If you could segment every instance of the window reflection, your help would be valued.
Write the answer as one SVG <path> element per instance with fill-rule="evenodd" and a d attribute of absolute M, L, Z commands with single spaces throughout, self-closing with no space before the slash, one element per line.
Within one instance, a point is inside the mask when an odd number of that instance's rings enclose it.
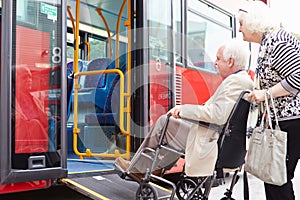
<path fill-rule="evenodd" d="M 165 1 L 157 0 L 151 0 L 153 1 L 149 1 L 149 19 L 148 23 L 149 31 L 149 46 L 151 51 L 150 52 L 150 59 L 153 60 L 159 60 L 166 63 L 170 62 L 170 58 L 172 50 L 171 49 L 171 41 L 172 43 L 171 37 L 171 19 L 170 0 L 163 0 Z M 162 14 L 161 10 L 166 10 Z M 161 9 L 157 9 L 157 7 L 163 8 Z"/>
<path fill-rule="evenodd" d="M 15 4 L 15 12 L 13 16 L 17 19 L 13 32 L 15 34 L 12 51 L 14 56 L 13 71 L 13 101 L 13 110 L 15 126 L 14 129 L 15 149 L 15 154 L 20 154 L 46 152 L 56 152 L 60 147 L 60 119 L 61 113 L 60 109 L 61 91 L 61 65 L 63 60 L 62 56 L 61 31 L 61 24 L 59 16 L 61 9 L 61 4 L 59 0 L 46 2 L 37 0 L 17 0 Z"/>
<path fill-rule="evenodd" d="M 224 28 L 224 26 L 221 26 L 214 22 L 208 20 L 196 14 L 189 10 L 188 15 L 187 38 L 187 55 L 188 65 L 215 72 L 214 64 L 216 49 L 221 43 L 228 39 L 232 38 L 232 30 L 228 28 Z"/>
<path fill-rule="evenodd" d="M 174 33 L 175 43 L 174 42 L 175 49 L 175 58 L 176 62 L 178 62 L 182 63 L 182 54 L 183 56 L 182 49 L 182 28 L 181 24 L 182 22 L 181 7 L 182 9 L 181 1 L 173 1 L 173 6 L 174 6 L 173 10 L 174 14 L 173 13 L 174 20 L 173 18 L 174 24 L 173 23 L 174 28 L 175 34 Z"/>
<path fill-rule="evenodd" d="M 15 127 L 16 147 L 15 152 L 18 153 L 41 152 L 48 152 L 48 116 L 47 112 L 48 106 L 44 98 L 48 94 L 43 94 L 39 92 L 33 92 L 33 79 L 31 70 L 29 69 L 27 65 L 18 65 L 16 68 L 16 80 L 23 80 L 16 82 L 15 116 Z"/>
<path fill-rule="evenodd" d="M 149 69 L 149 81 L 150 85 L 149 89 L 151 96 L 150 95 L 149 122 L 151 127 L 155 122 L 159 116 L 165 113 L 170 109 L 171 103 L 171 94 L 170 90 L 172 77 L 171 76 L 171 58 L 173 51 L 171 43 L 173 43 L 172 38 L 171 26 L 172 22 L 171 13 L 171 0 L 152 0 L 148 2 L 149 13 L 148 17 L 149 45 L 150 50 L 149 61 L 150 68 Z M 161 9 L 156 9 L 159 7 Z"/>

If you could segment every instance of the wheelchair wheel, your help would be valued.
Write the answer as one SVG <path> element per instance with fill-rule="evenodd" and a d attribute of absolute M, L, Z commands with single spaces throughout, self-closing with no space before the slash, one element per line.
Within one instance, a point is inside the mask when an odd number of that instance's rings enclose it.
<path fill-rule="evenodd" d="M 176 194 L 179 200 L 185 200 L 192 192 L 196 187 L 197 185 L 194 181 L 188 178 L 183 178 L 177 183 L 176 190 Z M 200 188 L 194 195 L 192 198 L 194 200 L 200 200 L 202 195 L 202 192 Z"/>
<path fill-rule="evenodd" d="M 156 200 L 158 199 L 158 195 L 156 190 L 153 186 L 148 183 L 141 183 L 136 193 L 136 200 Z"/>

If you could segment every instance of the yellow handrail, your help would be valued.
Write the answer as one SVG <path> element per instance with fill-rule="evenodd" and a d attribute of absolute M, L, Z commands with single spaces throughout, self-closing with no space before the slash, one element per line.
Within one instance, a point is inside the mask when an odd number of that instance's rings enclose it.
<path fill-rule="evenodd" d="M 130 22 L 131 16 L 131 5 L 130 0 L 128 0 L 128 19 L 125 23 L 128 29 L 128 45 L 127 64 L 128 74 L 127 89 L 127 93 L 125 93 L 124 81 L 124 77 L 123 73 L 119 69 L 119 40 L 120 22 L 121 18 L 126 2 L 126 0 L 122 3 L 118 17 L 116 39 L 116 69 L 106 70 L 97 70 L 82 72 L 78 72 L 78 60 L 79 38 L 79 27 L 80 5 L 80 0 L 76 0 L 76 22 L 74 34 L 75 37 L 74 57 L 74 113 L 73 144 L 73 148 L 76 155 L 80 156 L 80 158 L 94 156 L 98 157 L 109 158 L 113 157 L 115 158 L 121 156 L 128 159 L 130 158 L 130 114 L 131 110 L 130 108 L 130 104 L 131 78 L 130 72 L 131 68 L 131 32 L 130 34 L 131 26 Z M 120 129 L 122 133 L 126 138 L 126 151 L 123 155 L 117 149 L 114 154 L 108 153 L 92 153 L 91 149 L 86 149 L 86 152 L 79 152 L 77 147 L 78 141 L 78 133 L 80 133 L 80 129 L 78 127 L 78 90 L 81 86 L 78 80 L 81 75 L 86 75 L 99 74 L 102 73 L 104 74 L 109 73 L 115 73 L 119 74 L 120 78 Z M 124 129 L 125 122 L 124 115 L 126 111 L 126 126 L 127 130 Z M 124 100 L 126 96 L 127 101 L 126 108 L 125 108 Z"/>
<path fill-rule="evenodd" d="M 74 36 L 74 40 L 75 38 L 75 32 L 74 34 L 75 30 L 75 25 L 73 16 L 71 12 L 70 6 L 67 6 L 67 12 L 70 18 L 72 24 L 72 28 Z"/>
<path fill-rule="evenodd" d="M 128 19 L 125 23 L 124 25 L 127 26 L 128 32 L 128 43 L 127 64 L 127 89 L 127 93 L 124 93 L 124 97 L 125 96 L 127 100 L 126 109 L 125 109 L 124 107 L 124 113 L 126 111 L 126 124 L 127 132 L 125 129 L 121 129 L 122 134 L 126 136 L 126 152 L 130 152 L 130 136 L 126 133 L 130 133 L 130 115 L 131 109 L 130 105 L 131 81 L 131 26 L 130 22 L 131 16 L 131 1 L 129 0 L 124 0 L 121 6 L 118 16 L 116 31 L 116 67 L 118 70 L 119 66 L 119 48 L 120 44 L 119 40 L 120 30 L 120 24 L 122 16 L 123 11 L 127 1 L 127 15 Z"/>
<path fill-rule="evenodd" d="M 119 114 L 120 122 L 120 128 L 123 134 L 128 138 L 130 138 L 130 136 L 129 132 L 125 131 L 124 126 L 124 95 L 125 97 L 124 90 L 124 76 L 122 71 L 118 69 L 110 69 L 108 70 L 95 70 L 91 71 L 79 72 L 74 74 L 74 78 L 78 79 L 80 76 L 84 75 L 105 74 L 111 74 L 115 73 L 119 75 L 120 77 L 120 116 Z M 86 152 L 81 152 L 79 151 L 77 146 L 78 142 L 78 135 L 79 131 L 77 132 L 74 131 L 73 134 L 74 138 L 73 139 L 73 149 L 76 155 L 80 156 L 81 160 L 84 157 L 89 157 L 93 156 L 98 157 L 117 157 L 122 156 L 126 158 L 130 158 L 130 151 L 126 151 L 126 154 L 121 154 L 117 149 L 114 154 L 102 153 L 92 153 L 91 149 L 86 149 Z M 78 90 L 81 86 L 77 82 L 77 85 L 74 85 L 74 104 L 78 104 Z M 77 115 L 78 114 L 74 112 L 74 128 L 76 124 L 76 128 L 77 126 L 78 120 L 75 120 L 75 115 Z M 76 119 L 78 119 L 77 116 Z"/>
<path fill-rule="evenodd" d="M 96 8 L 96 11 L 101 18 L 106 28 L 107 33 L 108 35 L 109 51 L 109 58 L 112 58 L 112 43 L 111 39 L 110 30 L 105 18 L 102 13 L 101 9 L 100 8 Z"/>
<path fill-rule="evenodd" d="M 131 87 L 131 45 L 132 38 L 131 37 L 131 0 L 128 0 L 127 7 L 127 17 L 128 19 L 125 24 L 127 26 L 128 34 L 128 44 L 127 63 L 127 72 L 128 70 L 127 77 L 127 93 L 125 94 L 127 101 L 127 119 L 126 123 L 127 131 L 129 134 L 131 130 L 130 123 L 131 103 L 130 101 Z M 130 135 L 126 136 L 126 152 L 130 152 Z M 117 43 L 118 43 L 119 46 L 119 40 Z M 125 132 L 123 133 L 123 132 L 121 133 L 126 134 Z M 127 158 L 129 158 L 128 156 Z"/>
<path fill-rule="evenodd" d="M 87 44 L 87 52 L 88 50 L 87 56 L 87 60 L 90 61 L 90 43 L 87 41 L 83 42 L 85 43 L 86 46 Z"/>
<path fill-rule="evenodd" d="M 116 68 L 119 68 L 119 40 L 120 28 L 120 24 L 123 11 L 125 7 L 126 3 L 127 0 L 124 0 L 120 9 L 118 16 L 116 31 L 116 63 L 115 61 L 116 65 Z"/>

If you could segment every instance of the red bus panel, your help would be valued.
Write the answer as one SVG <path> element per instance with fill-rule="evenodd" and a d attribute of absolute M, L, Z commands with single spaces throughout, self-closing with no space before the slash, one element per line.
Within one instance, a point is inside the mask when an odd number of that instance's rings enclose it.
<path fill-rule="evenodd" d="M 39 180 L 41 181 L 34 181 L 22 183 L 17 183 L 0 185 L 0 194 L 4 194 L 8 193 L 19 192 L 33 190 L 46 188 L 50 186 L 51 185 L 49 181 L 43 180 Z"/>
<path fill-rule="evenodd" d="M 50 37 L 49 33 L 31 29 L 17 25 L 16 44 L 16 69 L 15 112 L 15 153 L 23 153 L 46 152 L 48 151 L 48 117 L 47 113 L 48 103 L 49 77 L 49 61 Z"/>

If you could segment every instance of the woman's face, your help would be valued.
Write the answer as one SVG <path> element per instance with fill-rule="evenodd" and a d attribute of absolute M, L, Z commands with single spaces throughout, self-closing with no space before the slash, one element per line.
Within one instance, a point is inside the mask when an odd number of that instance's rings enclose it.
<path fill-rule="evenodd" d="M 240 27 L 239 28 L 239 33 L 240 31 L 243 35 L 243 40 L 249 42 L 254 42 L 252 39 L 253 35 L 252 37 L 252 34 L 245 26 L 242 19 L 240 19 L 239 22 Z"/>

